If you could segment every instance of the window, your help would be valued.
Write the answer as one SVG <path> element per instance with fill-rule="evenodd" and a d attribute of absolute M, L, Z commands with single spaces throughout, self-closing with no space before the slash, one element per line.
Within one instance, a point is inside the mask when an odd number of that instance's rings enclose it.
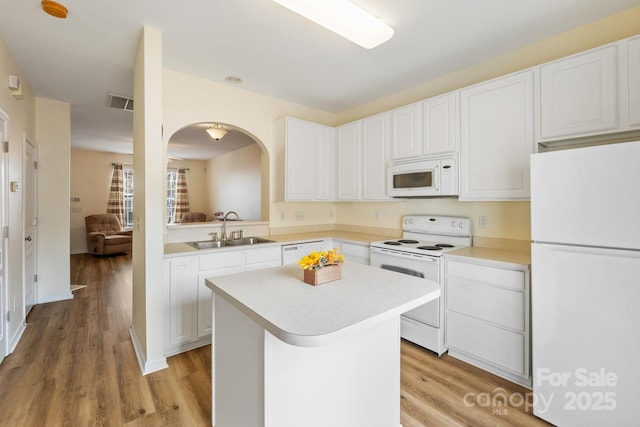
<path fill-rule="evenodd" d="M 131 166 L 123 166 L 124 192 L 124 227 L 128 229 L 133 228 L 133 190 L 134 186 L 133 175 L 133 170 Z M 167 172 L 167 222 L 172 223 L 175 210 L 176 182 L 177 182 L 177 169 L 169 169 Z"/>
<path fill-rule="evenodd" d="M 177 169 L 167 169 L 167 194 L 166 198 L 167 202 L 167 222 L 172 223 L 174 218 L 175 210 L 175 203 L 177 183 Z"/>
<path fill-rule="evenodd" d="M 125 229 L 131 229 L 133 226 L 133 184 L 134 186 L 133 177 L 133 170 L 131 166 L 123 166 L 123 175 L 124 187 L 123 191 L 124 213 L 124 225 L 123 225 Z"/>

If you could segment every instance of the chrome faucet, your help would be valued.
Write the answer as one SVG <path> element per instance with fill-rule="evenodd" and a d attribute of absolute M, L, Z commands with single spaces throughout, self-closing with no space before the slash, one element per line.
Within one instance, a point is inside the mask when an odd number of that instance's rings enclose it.
<path fill-rule="evenodd" d="M 234 211 L 230 211 L 226 213 L 223 219 L 222 235 L 221 238 L 224 242 L 225 241 L 227 240 L 226 227 L 227 218 L 230 214 L 234 214 L 236 217 L 236 221 L 239 221 L 239 215 Z"/>

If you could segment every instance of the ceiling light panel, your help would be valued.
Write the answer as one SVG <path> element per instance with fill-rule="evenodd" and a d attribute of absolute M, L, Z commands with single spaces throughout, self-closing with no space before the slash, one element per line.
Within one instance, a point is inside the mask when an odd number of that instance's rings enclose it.
<path fill-rule="evenodd" d="M 373 48 L 389 40 L 394 35 L 394 29 L 349 1 L 345 0 L 273 0 L 273 1 L 355 43 L 367 49 Z"/>

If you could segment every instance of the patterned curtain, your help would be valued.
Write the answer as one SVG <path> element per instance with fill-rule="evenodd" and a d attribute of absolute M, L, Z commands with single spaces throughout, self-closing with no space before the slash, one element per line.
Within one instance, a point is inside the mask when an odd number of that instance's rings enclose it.
<path fill-rule="evenodd" d="M 177 174 L 176 191 L 175 198 L 175 202 L 174 223 L 179 223 L 183 215 L 190 210 L 189 206 L 189 202 L 187 186 L 186 171 L 184 168 L 179 168 Z"/>
<path fill-rule="evenodd" d="M 121 225 L 124 226 L 124 206 L 123 167 L 122 163 L 113 163 L 113 167 L 110 190 L 109 195 L 106 212 L 115 214 L 119 220 Z"/>

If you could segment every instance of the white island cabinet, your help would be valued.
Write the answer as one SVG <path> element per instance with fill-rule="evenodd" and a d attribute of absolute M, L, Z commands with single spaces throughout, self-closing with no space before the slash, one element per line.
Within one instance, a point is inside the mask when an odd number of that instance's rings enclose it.
<path fill-rule="evenodd" d="M 212 424 L 217 427 L 320 427 L 333 426 L 400 427 L 400 314 L 434 299 L 440 295 L 440 286 L 434 282 L 354 263 L 344 262 L 341 280 L 314 287 L 302 282 L 302 270 L 295 266 L 285 266 L 207 279 L 207 285 L 213 290 L 214 298 L 212 362 Z"/>

